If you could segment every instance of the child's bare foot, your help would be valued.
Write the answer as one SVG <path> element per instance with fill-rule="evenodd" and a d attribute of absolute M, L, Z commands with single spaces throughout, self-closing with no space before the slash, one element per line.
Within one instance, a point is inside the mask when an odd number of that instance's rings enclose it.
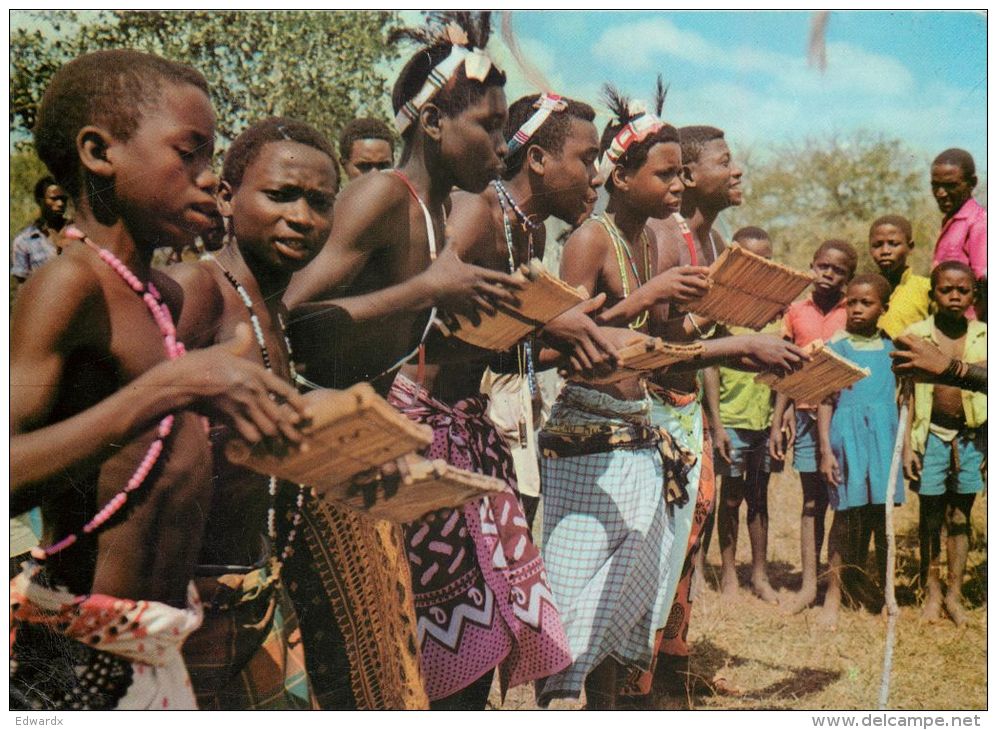
<path fill-rule="evenodd" d="M 783 604 L 785 612 L 790 615 L 799 613 L 810 607 L 816 599 L 816 586 L 804 586 L 798 593 Z"/>
<path fill-rule="evenodd" d="M 922 608 L 921 615 L 921 620 L 928 623 L 934 623 L 940 621 L 941 607 L 941 594 L 929 594 Z"/>
<path fill-rule="evenodd" d="M 775 605 L 779 605 L 779 599 L 778 595 L 772 587 L 765 576 L 752 578 L 752 588 L 753 592 L 757 597 L 766 602 Z"/>
<path fill-rule="evenodd" d="M 944 608 L 949 617 L 957 627 L 963 626 L 966 622 L 966 617 L 958 597 L 950 594 L 944 598 Z"/>
<path fill-rule="evenodd" d="M 721 580 L 721 595 L 725 598 L 734 598 L 738 591 L 739 586 L 736 572 L 733 570 L 728 571 L 724 570 Z"/>

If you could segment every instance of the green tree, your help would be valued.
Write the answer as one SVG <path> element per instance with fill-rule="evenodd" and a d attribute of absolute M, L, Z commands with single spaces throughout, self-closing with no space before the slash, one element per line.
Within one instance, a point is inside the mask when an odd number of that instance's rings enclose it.
<path fill-rule="evenodd" d="M 357 113 L 386 117 L 387 83 L 381 71 L 397 52 L 386 44 L 386 34 L 397 22 L 396 13 L 361 11 L 111 11 L 82 14 L 66 11 L 29 13 L 40 29 L 16 29 L 11 38 L 10 120 L 14 141 L 27 142 L 41 95 L 51 75 L 63 63 L 83 53 L 102 49 L 127 47 L 148 51 L 194 66 L 207 77 L 218 118 L 217 126 L 223 147 L 257 118 L 282 114 L 308 121 L 331 136 Z"/>
<path fill-rule="evenodd" d="M 874 270 L 867 251 L 868 228 L 872 221 L 884 214 L 900 214 L 911 220 L 916 244 L 911 263 L 919 273 L 927 274 L 941 219 L 928 186 L 930 158 L 913 152 L 900 141 L 862 132 L 847 137 L 835 136 L 807 139 L 774 147 L 763 156 L 752 154 L 745 157 L 745 204 L 727 214 L 732 230 L 743 225 L 760 225 L 773 237 L 775 259 L 800 268 L 808 268 L 814 250 L 821 241 L 831 238 L 845 239 L 855 245 L 860 254 L 860 270 Z"/>

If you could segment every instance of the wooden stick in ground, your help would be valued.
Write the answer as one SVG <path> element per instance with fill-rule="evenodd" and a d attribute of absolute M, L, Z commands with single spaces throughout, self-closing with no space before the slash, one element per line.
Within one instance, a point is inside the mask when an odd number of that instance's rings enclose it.
<path fill-rule="evenodd" d="M 898 609 L 895 594 L 895 577 L 896 543 L 893 516 L 893 506 L 895 497 L 896 483 L 899 472 L 905 438 L 911 383 L 905 379 L 901 383 L 900 394 L 901 402 L 898 431 L 894 446 L 889 473 L 885 502 L 885 527 L 887 542 L 886 584 L 884 590 L 888 617 L 886 642 L 879 698 L 879 710 L 885 710 L 887 706 L 895 642 L 896 624 Z"/>

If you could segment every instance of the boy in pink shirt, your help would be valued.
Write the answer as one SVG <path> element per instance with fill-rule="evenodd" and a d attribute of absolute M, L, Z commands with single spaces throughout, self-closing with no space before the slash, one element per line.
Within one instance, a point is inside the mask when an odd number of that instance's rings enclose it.
<path fill-rule="evenodd" d="M 954 260 L 970 266 L 977 281 L 985 279 L 987 266 L 986 244 L 987 212 L 971 197 L 977 182 L 974 159 L 963 149 L 950 148 L 937 155 L 931 166 L 931 182 L 932 192 L 943 215 L 942 229 L 936 244 L 932 265 L 932 269 L 943 261 Z"/>

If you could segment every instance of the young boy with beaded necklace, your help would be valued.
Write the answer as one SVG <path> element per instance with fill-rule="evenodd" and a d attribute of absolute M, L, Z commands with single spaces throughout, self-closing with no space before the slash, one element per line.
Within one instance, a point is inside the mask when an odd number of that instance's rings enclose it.
<path fill-rule="evenodd" d="M 272 118 L 256 123 L 236 138 L 226 155 L 217 201 L 229 233 L 229 243 L 207 260 L 170 267 L 167 272 L 183 287 L 185 305 L 177 330 L 191 349 L 231 340 L 239 324 L 252 326 L 256 345 L 245 356 L 289 383 L 296 375 L 285 333 L 286 310 L 280 298 L 294 272 L 306 265 L 320 251 L 330 231 L 338 179 L 333 149 L 325 137 L 308 125 L 291 119 Z M 293 551 L 305 490 L 227 462 L 223 447 L 230 433 L 222 428 L 215 436 L 215 486 L 195 581 L 206 607 L 205 623 L 184 645 L 185 658 L 201 709 L 307 709 L 312 706 L 297 618 L 281 579 L 281 567 Z M 283 502 L 292 504 L 291 525 L 278 525 L 284 516 L 278 508 L 278 488 Z M 258 616 L 272 617 L 258 624 Z M 228 654 L 233 645 L 242 649 Z"/>
<path fill-rule="evenodd" d="M 541 705 L 556 697 L 577 697 L 584 683 L 589 709 L 613 709 L 619 667 L 646 667 L 652 656 L 655 630 L 664 624 L 669 602 L 662 596 L 667 552 L 671 543 L 670 504 L 683 502 L 689 456 L 676 450 L 669 436 L 649 427 L 649 406 L 642 378 L 632 378 L 610 385 L 569 383 L 564 387 L 540 436 L 545 503 L 543 551 L 555 599 L 563 612 L 574 659 L 573 665 L 544 681 L 540 694 Z M 589 219 L 566 241 L 560 276 L 567 282 L 606 296 L 613 307 L 650 280 L 656 252 L 644 225 L 649 217 L 664 217 L 678 209 L 682 187 L 679 177 L 681 158 L 676 130 L 637 103 L 631 103 L 607 85 L 605 95 L 618 120 L 607 125 L 600 145 L 609 200 L 606 214 Z M 655 281 L 656 299 L 681 298 L 679 284 L 694 295 L 706 291 L 703 271 L 683 271 Z M 611 331 L 619 344 L 645 328 L 646 314 L 637 313 L 628 328 Z M 659 82 L 658 113 L 665 99 Z"/>
<path fill-rule="evenodd" d="M 66 64 L 55 74 L 41 102 L 34 138 L 39 155 L 76 204 L 75 242 L 25 285 L 11 319 L 11 509 L 16 512 L 41 504 L 46 547 L 33 550 L 34 562 L 11 582 L 12 658 L 12 704 L 37 708 L 196 708 L 179 647 L 201 620 L 200 602 L 190 582 L 211 497 L 211 454 L 199 411 L 223 418 L 249 441 L 280 433 L 293 442 L 301 439 L 297 426 L 307 414 L 299 395 L 288 384 L 239 356 L 253 344 L 247 327 L 229 343 L 186 355 L 172 323 L 181 301 L 175 282 L 149 267 L 153 249 L 167 243 L 181 248 L 209 226 L 216 180 L 210 169 L 215 121 L 205 80 L 196 71 L 152 55 L 125 50 L 92 53 Z"/>

